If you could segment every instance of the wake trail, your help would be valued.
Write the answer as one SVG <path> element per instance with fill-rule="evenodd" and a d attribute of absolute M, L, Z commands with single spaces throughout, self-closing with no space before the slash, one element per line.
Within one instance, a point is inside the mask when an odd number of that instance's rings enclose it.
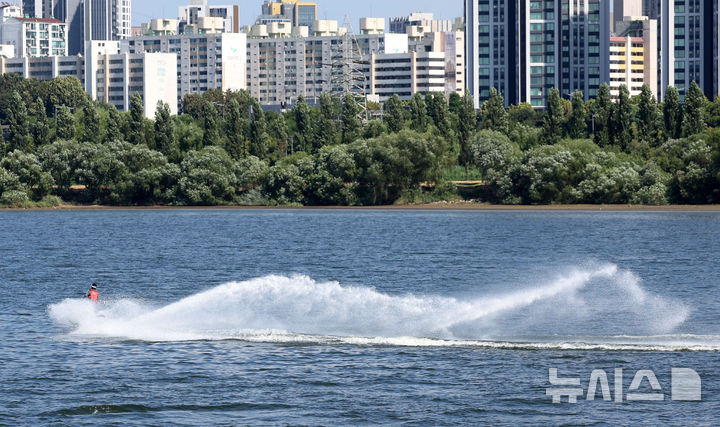
<path fill-rule="evenodd" d="M 241 282 L 230 282 L 156 309 L 131 300 L 122 300 L 100 305 L 73 298 L 48 307 L 51 320 L 68 330 L 68 337 L 104 338 L 155 341 L 220 340 L 234 339 L 267 342 L 311 342 L 332 344 L 446 346 L 466 345 L 507 348 L 580 348 L 593 349 L 646 346 L 650 348 L 674 346 L 681 348 L 720 349 L 720 339 L 669 335 L 688 318 L 690 311 L 683 303 L 646 292 L 640 285 L 640 279 L 630 272 L 620 270 L 614 265 L 604 265 L 593 268 L 573 269 L 544 284 L 508 293 L 461 299 L 451 297 L 408 294 L 399 296 L 382 293 L 370 287 L 344 286 L 337 282 L 317 282 L 306 276 L 268 276 Z M 624 319 L 618 330 L 617 319 Z"/>

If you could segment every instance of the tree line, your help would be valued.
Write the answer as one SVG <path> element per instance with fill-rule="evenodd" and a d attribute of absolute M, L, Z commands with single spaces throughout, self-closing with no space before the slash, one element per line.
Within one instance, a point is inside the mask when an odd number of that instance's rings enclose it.
<path fill-rule="evenodd" d="M 5 130 L 0 141 L 0 204 L 19 206 L 65 201 L 117 205 L 370 205 L 458 198 L 450 177 L 485 181 L 481 198 L 494 203 L 715 203 L 719 199 L 718 136 L 714 129 L 720 122 L 720 101 L 709 102 L 694 83 L 682 104 L 676 89 L 669 87 L 664 103 L 658 104 L 646 86 L 639 96 L 631 98 L 625 86 L 614 101 L 606 84 L 595 99 L 585 103 L 582 93 L 576 91 L 571 100 L 562 99 L 556 89 L 550 92 L 547 111 L 540 112 L 525 104 L 505 108 L 502 96 L 494 89 L 478 111 L 469 95 L 418 94 L 405 103 L 395 95 L 382 106 L 362 103 L 351 94 L 339 99 L 323 93 L 315 107 L 301 97 L 291 110 L 282 113 L 264 110 L 247 92 L 210 91 L 184 97 L 181 115 L 172 116 L 168 105 L 159 103 L 153 120 L 145 119 L 141 96 L 132 96 L 130 112 L 120 113 L 114 106 L 90 100 L 78 80 L 71 77 L 43 82 L 8 74 L 0 76 L 0 122 Z"/>

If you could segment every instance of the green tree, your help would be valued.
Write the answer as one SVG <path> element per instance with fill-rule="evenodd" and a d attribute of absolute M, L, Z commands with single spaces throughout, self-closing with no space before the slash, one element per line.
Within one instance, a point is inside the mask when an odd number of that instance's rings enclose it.
<path fill-rule="evenodd" d="M 154 131 L 155 129 L 155 146 L 157 150 L 170 158 L 176 158 L 179 156 L 177 144 L 175 138 L 174 126 L 169 105 L 162 101 L 158 101 L 155 114 Z"/>
<path fill-rule="evenodd" d="M 422 94 L 416 93 L 412 98 L 410 102 L 410 116 L 411 126 L 413 130 L 420 132 L 424 132 L 427 130 L 428 118 L 427 111 L 427 107 L 424 100 Z"/>
<path fill-rule="evenodd" d="M 249 154 L 262 159 L 267 155 L 268 149 L 268 135 L 266 129 L 267 126 L 265 116 L 262 108 L 258 102 L 254 100 L 252 107 L 252 120 L 250 126 L 250 139 Z"/>
<path fill-rule="evenodd" d="M 648 142 L 653 142 L 657 140 L 658 109 L 656 100 L 647 84 L 643 84 L 640 96 L 639 94 L 637 122 L 639 138 Z"/>
<path fill-rule="evenodd" d="M 620 86 L 618 99 L 615 106 L 611 121 L 612 139 L 613 143 L 626 151 L 632 139 L 632 108 L 628 87 L 624 84 Z"/>
<path fill-rule="evenodd" d="M 665 99 L 663 105 L 663 113 L 666 135 L 670 138 L 679 138 L 682 130 L 681 124 L 682 120 L 682 116 L 679 93 L 676 87 L 670 86 L 666 90 Z"/>
<path fill-rule="evenodd" d="M 19 150 L 27 152 L 31 152 L 34 150 L 32 137 L 29 131 L 29 123 L 27 107 L 24 101 L 18 92 L 14 92 L 12 96 L 8 110 L 6 114 L 8 118 L 9 126 L 8 151 Z"/>
<path fill-rule="evenodd" d="M 562 137 L 562 133 L 564 118 L 564 112 L 559 92 L 556 88 L 552 88 L 549 94 L 548 101 L 548 107 L 543 122 L 543 135 L 542 137 L 545 144 L 551 145 L 559 142 Z"/>
<path fill-rule="evenodd" d="M 36 146 L 40 147 L 50 143 L 50 125 L 47 117 L 45 105 L 41 98 L 37 98 L 35 105 L 36 114 L 35 117 L 36 119 L 32 127 L 32 135 L 35 142 Z"/>
<path fill-rule="evenodd" d="M 461 100 L 461 106 L 458 112 L 458 126 L 457 133 L 460 150 L 459 163 L 465 166 L 466 180 L 469 180 L 469 166 L 471 162 L 470 144 L 477 129 L 477 115 L 472 94 L 467 90 L 465 95 Z"/>
<path fill-rule="evenodd" d="M 299 151 L 310 152 L 312 145 L 313 133 L 310 110 L 303 95 L 300 95 L 292 111 L 295 121 L 297 142 L 294 147 Z"/>
<path fill-rule="evenodd" d="M 682 134 L 686 137 L 704 132 L 706 128 L 706 124 L 704 115 L 707 99 L 702 91 L 695 81 L 692 81 L 687 93 L 685 101 L 685 107 L 683 111 Z"/>
<path fill-rule="evenodd" d="M 130 107 L 130 119 L 129 124 L 130 128 L 130 132 L 128 136 L 128 141 L 136 145 L 145 143 L 144 126 L 144 108 L 142 96 L 137 91 L 131 96 Z"/>
<path fill-rule="evenodd" d="M 492 194 L 493 201 L 505 203 L 517 203 L 512 194 L 513 190 L 512 180 L 509 177 L 509 170 L 515 161 L 519 151 L 506 135 L 498 132 L 486 130 L 482 130 L 474 137 L 470 147 L 472 159 L 482 173 Z"/>
<path fill-rule="evenodd" d="M 228 154 L 222 148 L 215 146 L 208 146 L 199 151 L 192 151 L 187 154 L 181 164 L 181 177 L 175 190 L 177 200 L 180 204 L 191 205 L 206 205 L 206 206 L 223 204 L 232 201 L 239 185 L 235 172 L 236 166 Z"/>
<path fill-rule="evenodd" d="M 239 172 L 236 173 L 239 186 L 247 190 L 251 190 L 261 186 L 267 177 L 268 171 L 268 167 L 266 163 L 254 156 L 249 156 L 240 161 L 238 166 Z"/>
<path fill-rule="evenodd" d="M 578 139 L 585 138 L 587 129 L 586 118 L 586 112 L 583 93 L 577 89 L 573 94 L 572 103 L 572 109 L 568 124 L 568 134 L 571 138 Z"/>
<path fill-rule="evenodd" d="M 384 103 L 384 120 L 388 128 L 391 133 L 396 133 L 404 128 L 404 114 L 402 104 L 398 95 L 394 94 Z"/>
<path fill-rule="evenodd" d="M 57 138 L 65 140 L 70 140 L 75 138 L 75 119 L 69 107 L 63 105 L 57 108 L 56 132 Z"/>
<path fill-rule="evenodd" d="M 4 137 L 4 133 L 0 127 L 0 155 L 3 155 L 7 153 L 7 147 L 6 142 Z"/>
<path fill-rule="evenodd" d="M 21 183 L 27 188 L 29 193 L 32 193 L 34 199 L 39 200 L 43 197 L 49 194 L 54 184 L 53 178 L 48 172 L 44 171 L 40 162 L 34 154 L 21 151 L 22 150 L 16 150 L 9 153 L 0 159 L 0 168 L 4 169 L 16 175 Z"/>
<path fill-rule="evenodd" d="M 221 146 L 219 132 L 218 133 L 220 117 L 217 110 L 213 104 L 209 102 L 205 102 L 203 109 L 203 136 L 202 145 L 205 147 L 213 145 L 217 146 Z"/>
<path fill-rule="evenodd" d="M 462 108 L 462 97 L 456 91 L 450 94 L 448 100 L 448 104 L 450 113 L 454 114 L 458 117 Z"/>
<path fill-rule="evenodd" d="M 83 107 L 90 100 L 84 89 L 82 82 L 78 79 L 74 77 L 67 77 L 63 78 L 57 77 L 46 84 L 47 92 L 46 105 L 55 106 L 64 105 L 74 109 Z"/>
<path fill-rule="evenodd" d="M 705 116 L 708 126 L 713 127 L 720 127 L 720 96 L 716 96 L 713 102 L 708 102 L 706 105 L 706 109 Z"/>
<path fill-rule="evenodd" d="M 278 114 L 274 114 L 268 118 L 269 114 L 266 114 L 266 120 L 268 124 L 268 133 L 270 138 L 274 140 L 275 144 L 275 157 L 278 158 L 287 156 L 290 145 L 290 133 L 285 116 Z"/>
<path fill-rule="evenodd" d="M 95 143 L 99 142 L 100 132 L 100 119 L 95 106 L 89 102 L 83 107 L 83 130 L 82 141 L 86 142 Z"/>
<path fill-rule="evenodd" d="M 595 101 L 592 105 L 591 114 L 592 112 L 592 120 L 594 124 L 594 139 L 597 144 L 602 147 L 608 146 L 611 142 L 610 137 L 610 121 L 612 109 L 612 100 L 609 86 L 607 83 L 603 83 L 599 89 Z"/>
<path fill-rule="evenodd" d="M 246 143 L 245 130 L 249 125 L 241 109 L 240 102 L 236 99 L 231 99 L 228 105 L 225 121 L 225 130 L 227 141 L 226 151 L 234 159 L 240 159 L 246 157 L 249 149 Z"/>
<path fill-rule="evenodd" d="M 80 158 L 82 153 L 80 146 L 76 141 L 71 141 L 58 139 L 52 143 L 44 146 L 40 148 L 38 155 L 43 170 L 49 172 L 52 176 L 60 194 L 67 194 L 70 190 L 71 186 L 77 177 L 77 170 L 85 159 Z"/>
<path fill-rule="evenodd" d="M 434 124 L 442 135 L 448 136 L 450 135 L 449 110 L 448 104 L 443 93 L 435 92 L 432 96 L 432 116 Z"/>
<path fill-rule="evenodd" d="M 107 142 L 118 141 L 123 138 L 122 131 L 122 117 L 119 113 L 114 105 L 108 105 L 108 116 L 106 122 L 105 135 L 104 142 L 109 143 Z"/>
<path fill-rule="evenodd" d="M 320 98 L 320 110 L 319 118 L 316 122 L 315 139 L 315 152 L 324 146 L 333 145 L 337 144 L 337 139 L 338 133 L 335 119 L 337 116 L 337 110 L 334 99 L 328 93 L 323 93 Z"/>
<path fill-rule="evenodd" d="M 362 127 L 362 122 L 360 118 L 361 108 L 357 103 L 353 95 L 347 93 L 343 101 L 341 118 L 342 120 L 342 144 L 348 144 L 359 138 Z"/>
<path fill-rule="evenodd" d="M 508 134 L 508 114 L 504 104 L 504 97 L 493 86 L 490 90 L 488 99 L 483 104 L 482 112 L 483 128 L 500 132 L 504 134 Z"/>

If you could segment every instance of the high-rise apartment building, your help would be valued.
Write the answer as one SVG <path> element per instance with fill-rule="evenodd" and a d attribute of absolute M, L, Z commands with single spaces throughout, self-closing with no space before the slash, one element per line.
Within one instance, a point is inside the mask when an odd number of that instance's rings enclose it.
<path fill-rule="evenodd" d="M 31 18 L 58 18 L 55 14 L 55 6 L 63 0 L 22 0 L 17 3 L 21 6 L 24 16 Z"/>
<path fill-rule="evenodd" d="M 131 0 L 84 0 L 84 35 L 85 41 L 100 40 L 121 40 L 129 38 L 131 33 Z"/>
<path fill-rule="evenodd" d="M 636 17 L 647 16 L 643 14 L 643 0 L 613 0 L 613 9 L 611 12 L 611 30 L 614 31 L 616 22 L 622 22 L 627 17 Z"/>
<path fill-rule="evenodd" d="M 575 90 L 581 90 L 587 98 L 595 96 L 600 85 L 609 80 L 609 42 L 610 6 L 608 0 L 465 0 L 467 83 L 478 107 L 488 97 L 490 88 L 496 88 L 505 98 L 507 104 L 528 103 L 537 108 L 545 108 L 550 89 L 558 87 L 563 97 L 571 97 Z"/>
<path fill-rule="evenodd" d="M 148 53 L 144 52 L 136 53 L 120 52 L 120 41 L 89 41 L 86 46 L 85 65 L 85 91 L 95 100 L 101 101 L 114 105 L 119 111 L 126 111 L 130 109 L 131 98 L 134 93 L 140 93 L 142 97 L 145 115 L 150 119 L 154 116 L 158 102 L 162 101 L 168 104 L 172 114 L 177 114 L 177 105 L 175 101 L 177 94 L 177 56 L 169 53 Z"/>
<path fill-rule="evenodd" d="M 561 46 L 560 53 L 560 71 L 559 87 L 561 95 L 569 98 L 575 90 L 581 91 L 587 99 L 595 97 L 600 86 L 609 80 L 609 41 L 610 13 L 609 2 L 604 0 L 561 0 L 561 13 L 559 22 Z"/>
<path fill-rule="evenodd" d="M 42 0 L 22 0 L 20 2 L 23 14 L 26 17 L 39 18 L 43 18 L 43 13 L 42 15 L 43 9 Z"/>
<path fill-rule="evenodd" d="M 68 55 L 75 55 L 84 52 L 85 43 L 84 32 L 85 23 L 84 4 L 83 0 L 52 0 L 52 11 L 54 18 L 66 22 L 68 34 Z"/>
<path fill-rule="evenodd" d="M 659 10 L 660 60 L 660 70 L 659 89 L 663 100 L 667 86 L 675 86 L 683 97 L 691 82 L 695 81 L 710 99 L 716 97 L 719 91 L 718 60 L 718 0 L 655 0 L 650 3 L 659 3 L 654 7 Z"/>
<path fill-rule="evenodd" d="M 239 14 L 239 7 L 236 5 L 208 5 L 206 0 L 190 0 L 190 5 L 178 7 L 179 32 L 182 33 L 186 32 L 186 26 L 198 27 L 204 18 L 217 18 L 222 19 L 223 25 L 223 32 L 232 33 L 236 33 L 240 31 Z"/>
<path fill-rule="evenodd" d="M 52 12 L 53 17 L 66 22 L 68 30 L 68 50 L 70 55 L 80 54 L 84 52 L 86 42 L 94 40 L 121 40 L 131 37 L 131 0 L 43 0 L 45 9 Z"/>
<path fill-rule="evenodd" d="M 139 93 L 143 100 L 144 111 L 147 118 L 153 118 L 159 100 L 169 104 L 171 113 L 177 114 L 177 105 L 175 101 L 177 94 L 177 63 L 176 55 L 164 53 L 146 53 L 132 54 L 119 52 L 119 41 L 92 41 L 85 47 L 86 55 L 38 57 L 34 58 L 27 57 L 7 59 L 0 57 L 0 74 L 11 73 L 46 82 L 55 78 L 75 77 L 81 81 L 85 89 L 92 99 L 112 104 L 121 111 L 129 111 L 132 94 Z"/>
<path fill-rule="evenodd" d="M 16 57 L 40 57 L 58 55 L 67 55 L 67 30 L 65 22 L 54 19 L 24 17 L 19 6 L 7 6 L 0 9 L 0 44 L 13 46 Z"/>
<path fill-rule="evenodd" d="M 314 24 L 318 17 L 318 7 L 316 3 L 297 0 L 265 0 L 262 6 L 262 14 L 260 18 L 265 21 L 274 17 L 285 19 L 289 19 L 294 26 L 304 26 L 309 28 L 309 31 L 312 35 L 314 28 Z M 258 22 L 262 24 L 267 22 Z"/>
<path fill-rule="evenodd" d="M 177 92 L 176 97 L 177 105 L 180 106 L 185 95 L 193 93 L 203 93 L 210 89 L 231 90 L 244 90 L 246 86 L 246 63 L 247 41 L 246 35 L 242 33 L 219 33 L 215 34 L 191 34 L 160 36 L 147 36 L 126 40 L 121 42 L 120 52 L 133 54 L 158 52 L 175 54 L 177 58 Z"/>
<path fill-rule="evenodd" d="M 434 14 L 430 13 L 412 13 L 410 16 L 390 18 L 390 32 L 392 33 L 407 34 L 409 27 L 417 27 L 421 28 L 423 32 L 449 32 L 453 30 L 453 21 L 447 20 L 435 19 Z"/>
<path fill-rule="evenodd" d="M 625 85 L 629 90 L 631 96 L 639 95 L 643 85 L 647 84 L 654 96 L 658 97 L 658 35 L 657 21 L 642 17 L 636 17 L 626 16 L 625 20 L 615 22 L 615 31 L 610 39 L 610 86 L 612 97 L 618 97 L 620 85 Z"/>
<path fill-rule="evenodd" d="M 248 40 L 248 57 L 247 72 L 249 93 L 264 105 L 293 105 L 302 94 L 310 103 L 316 102 L 323 93 L 340 94 L 350 92 L 383 102 L 396 93 L 402 100 L 407 100 L 417 93 L 439 92 L 447 95 L 464 92 L 463 32 L 427 33 L 425 39 L 418 41 L 409 41 L 407 34 L 364 34 L 353 37 L 340 35 L 307 37 L 253 38 Z"/>

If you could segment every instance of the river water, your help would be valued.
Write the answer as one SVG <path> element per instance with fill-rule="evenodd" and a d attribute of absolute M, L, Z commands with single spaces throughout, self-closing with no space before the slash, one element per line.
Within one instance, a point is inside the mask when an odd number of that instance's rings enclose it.
<path fill-rule="evenodd" d="M 563 424 L 630 423 L 715 424 L 720 416 L 720 266 L 720 213 L 393 211 L 315 210 L 113 210 L 108 211 L 0 211 L 0 423 L 4 425 L 81 424 L 125 425 L 350 424 Z M 580 380 L 575 404 L 566 395 L 556 404 L 551 396 L 563 381 Z M 691 374 L 685 396 L 676 390 L 681 384 L 672 369 L 697 373 L 701 383 L 695 396 Z M 81 297 L 93 281 L 99 284 L 101 298 L 97 305 Z M 560 380 L 549 380 L 554 367 Z"/>

